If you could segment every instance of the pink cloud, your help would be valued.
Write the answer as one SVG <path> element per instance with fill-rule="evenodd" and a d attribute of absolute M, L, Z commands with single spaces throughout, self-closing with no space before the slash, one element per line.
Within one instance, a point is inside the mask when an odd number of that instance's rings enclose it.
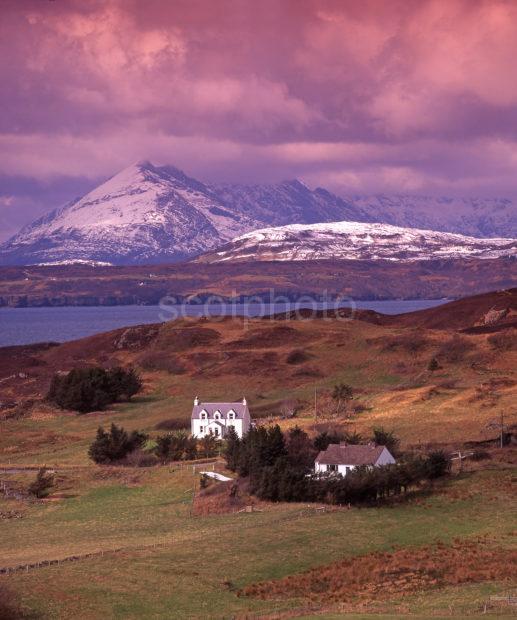
<path fill-rule="evenodd" d="M 513 67 L 517 53 L 517 4 L 507 0 L 327 0 L 284 1 L 224 0 L 214 3 L 203 0 L 64 0 L 56 3 L 37 0 L 4 0 L 0 25 L 0 77 L 3 87 L 0 120 L 0 175 L 19 175 L 48 180 L 63 176 L 99 179 L 140 158 L 173 163 L 205 178 L 254 181 L 273 180 L 295 175 L 344 191 L 348 185 L 359 191 L 443 191 L 516 193 L 514 176 L 517 133 L 517 86 Z"/>

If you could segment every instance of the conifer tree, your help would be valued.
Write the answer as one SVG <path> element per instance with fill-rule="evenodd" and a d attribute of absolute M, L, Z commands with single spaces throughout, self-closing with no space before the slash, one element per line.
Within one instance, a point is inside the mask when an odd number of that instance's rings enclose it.
<path fill-rule="evenodd" d="M 240 440 L 234 428 L 230 427 L 226 437 L 225 457 L 228 469 L 232 471 L 236 471 L 239 463 Z"/>

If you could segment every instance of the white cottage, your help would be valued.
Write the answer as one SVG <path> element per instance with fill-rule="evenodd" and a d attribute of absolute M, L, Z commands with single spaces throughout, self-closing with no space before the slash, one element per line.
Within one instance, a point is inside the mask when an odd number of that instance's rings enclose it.
<path fill-rule="evenodd" d="M 394 458 L 386 447 L 374 444 L 360 445 L 352 445 L 344 442 L 339 444 L 330 444 L 326 450 L 320 452 L 315 461 L 315 473 L 321 473 L 334 472 L 344 476 L 358 466 L 379 466 L 393 464 L 396 462 Z"/>
<path fill-rule="evenodd" d="M 249 431 L 251 424 L 251 418 L 245 397 L 240 402 L 228 403 L 209 403 L 201 402 L 197 396 L 194 401 L 191 419 L 191 433 L 193 437 L 201 438 L 207 435 L 212 435 L 217 438 L 224 438 L 230 427 L 233 427 L 237 434 L 240 438 Z"/>

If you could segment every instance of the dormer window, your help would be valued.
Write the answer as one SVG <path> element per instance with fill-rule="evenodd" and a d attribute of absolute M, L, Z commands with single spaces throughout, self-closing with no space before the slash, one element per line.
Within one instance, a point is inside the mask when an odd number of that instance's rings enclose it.
<path fill-rule="evenodd" d="M 202 411 L 200 415 L 200 418 L 204 420 L 208 419 L 207 418 L 207 413 L 206 411 Z"/>
<path fill-rule="evenodd" d="M 221 418 L 221 414 L 218 410 L 216 413 L 215 411 L 214 418 L 216 420 L 220 420 Z"/>
<path fill-rule="evenodd" d="M 228 419 L 230 420 L 234 420 L 235 418 L 235 412 L 231 411 L 228 414 Z"/>

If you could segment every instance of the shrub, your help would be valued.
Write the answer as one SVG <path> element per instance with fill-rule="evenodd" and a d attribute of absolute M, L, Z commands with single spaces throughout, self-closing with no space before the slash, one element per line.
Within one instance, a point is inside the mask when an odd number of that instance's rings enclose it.
<path fill-rule="evenodd" d="M 306 353 L 303 349 L 292 349 L 287 356 L 286 361 L 289 364 L 299 364 L 304 362 L 308 359 L 308 355 Z"/>
<path fill-rule="evenodd" d="M 489 336 L 487 340 L 492 348 L 498 351 L 508 351 L 512 350 L 517 349 L 517 335 L 515 332 L 506 331 L 498 333 Z"/>
<path fill-rule="evenodd" d="M 383 445 L 394 455 L 396 455 L 399 447 L 400 440 L 395 436 L 393 431 L 388 431 L 381 427 L 377 427 L 373 429 L 372 440 L 378 445 Z"/>
<path fill-rule="evenodd" d="M 352 400 L 354 395 L 353 388 L 349 385 L 345 383 L 339 383 L 334 386 L 333 390 L 331 395 L 336 404 L 336 413 L 339 414 L 340 413 L 342 404 L 344 403 L 346 409 L 348 402 Z"/>
<path fill-rule="evenodd" d="M 287 399 L 281 402 L 280 409 L 280 413 L 283 418 L 290 418 L 295 417 L 300 407 L 299 402 L 295 399 Z"/>
<path fill-rule="evenodd" d="M 207 458 L 213 457 L 217 455 L 219 450 L 219 441 L 212 435 L 210 434 L 203 437 L 199 442 L 198 450 L 202 457 Z"/>
<path fill-rule="evenodd" d="M 118 463 L 133 467 L 150 467 L 154 466 L 158 464 L 158 458 L 155 454 L 147 452 L 138 448 L 129 453 Z"/>
<path fill-rule="evenodd" d="M 462 361 L 471 350 L 475 347 L 474 343 L 463 337 L 456 334 L 441 346 L 438 354 L 439 358 L 451 363 L 456 363 Z"/>
<path fill-rule="evenodd" d="M 162 421 L 156 424 L 155 429 L 158 430 L 167 430 L 171 431 L 180 430 L 190 429 L 191 423 L 189 418 L 171 418 Z"/>
<path fill-rule="evenodd" d="M 388 338 L 384 342 L 384 350 L 395 350 L 399 349 L 415 355 L 424 349 L 428 344 L 428 340 L 417 331 L 412 331 L 410 332 Z"/>
<path fill-rule="evenodd" d="M 362 436 L 358 433 L 354 431 L 352 432 L 346 432 L 344 437 L 344 441 L 349 444 L 356 445 L 358 445 L 364 442 L 364 440 Z"/>
<path fill-rule="evenodd" d="M 428 364 L 428 370 L 432 372 L 438 370 L 440 367 L 437 359 L 435 358 L 437 357 L 432 357 Z"/>
<path fill-rule="evenodd" d="M 195 438 L 189 435 L 184 431 L 178 431 L 168 435 L 160 436 L 156 439 L 157 446 L 155 452 L 158 458 L 165 462 L 170 461 L 187 460 L 191 460 L 197 457 L 197 442 Z"/>
<path fill-rule="evenodd" d="M 32 482 L 28 488 L 28 492 L 32 495 L 40 499 L 48 496 L 50 492 L 54 485 L 54 477 L 51 473 L 47 473 L 47 468 L 43 467 L 39 469 L 37 474 L 36 479 Z"/>
<path fill-rule="evenodd" d="M 330 444 L 338 444 L 345 441 L 345 434 L 338 430 L 321 431 L 315 438 L 313 443 L 315 448 L 319 451 L 325 451 Z"/>
<path fill-rule="evenodd" d="M 124 397 L 128 400 L 141 389 L 141 380 L 133 369 L 126 370 L 121 368 L 116 368 L 108 370 L 99 367 L 82 369 L 74 369 L 65 375 L 59 374 L 54 375 L 46 399 L 64 409 L 69 409 L 84 413 L 97 410 L 102 410 L 108 405 Z"/>
<path fill-rule="evenodd" d="M 425 464 L 427 477 L 431 479 L 435 479 L 443 476 L 450 471 L 451 465 L 451 461 L 441 449 L 430 453 Z"/>
<path fill-rule="evenodd" d="M 101 427 L 98 428 L 96 439 L 90 446 L 88 453 L 90 459 L 99 464 L 106 464 L 121 461 L 131 452 L 142 446 L 148 438 L 148 436 L 137 431 L 132 431 L 129 435 L 122 427 L 118 427 L 113 423 L 108 433 Z"/>
<path fill-rule="evenodd" d="M 140 377 L 133 368 L 125 369 L 117 367 L 107 371 L 109 387 L 109 393 L 113 401 L 114 402 L 123 397 L 128 400 L 141 390 L 142 384 Z"/>

